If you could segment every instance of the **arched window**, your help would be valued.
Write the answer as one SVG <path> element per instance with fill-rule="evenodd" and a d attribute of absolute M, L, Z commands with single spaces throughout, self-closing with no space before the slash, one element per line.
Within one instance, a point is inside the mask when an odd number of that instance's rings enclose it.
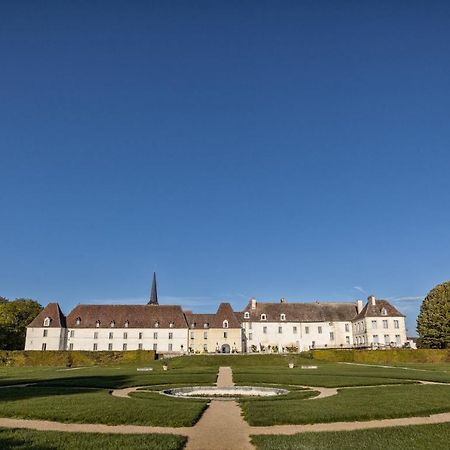
<path fill-rule="evenodd" d="M 228 320 L 224 320 L 223 323 L 223 328 L 228 328 Z"/>
<path fill-rule="evenodd" d="M 267 320 L 266 314 L 261 314 L 260 319 L 263 320 Z"/>
<path fill-rule="evenodd" d="M 159 326 L 159 321 L 156 321 L 154 325 L 155 328 L 158 328 Z"/>
<path fill-rule="evenodd" d="M 50 324 L 50 320 L 52 320 L 48 317 L 46 317 L 43 322 L 43 326 L 46 327 L 48 327 Z"/>
<path fill-rule="evenodd" d="M 281 315 L 280 313 L 280 319 L 281 321 L 285 321 L 286 320 L 286 316 L 283 312 Z"/>
<path fill-rule="evenodd" d="M 100 322 L 98 319 L 96 322 L 96 328 L 99 328 L 100 326 Z"/>
<path fill-rule="evenodd" d="M 81 323 L 81 319 L 79 316 L 76 320 L 76 325 L 80 325 Z"/>
<path fill-rule="evenodd" d="M 174 322 L 170 322 L 169 325 L 170 328 L 173 328 L 174 326 Z"/>
<path fill-rule="evenodd" d="M 209 326 L 209 324 L 208 323 L 204 323 L 204 328 L 208 328 Z"/>
<path fill-rule="evenodd" d="M 385 316 L 387 315 L 387 311 L 386 308 L 383 307 L 381 311 L 381 313 L 384 317 Z"/>
<path fill-rule="evenodd" d="M 244 319 L 249 319 L 250 317 L 250 316 L 249 312 L 245 312 L 244 315 Z"/>
<path fill-rule="evenodd" d="M 110 322 L 110 326 L 111 328 L 115 327 L 115 321 L 114 320 Z"/>
<path fill-rule="evenodd" d="M 127 328 L 129 327 L 129 322 L 127 319 L 124 324 L 124 327 Z"/>

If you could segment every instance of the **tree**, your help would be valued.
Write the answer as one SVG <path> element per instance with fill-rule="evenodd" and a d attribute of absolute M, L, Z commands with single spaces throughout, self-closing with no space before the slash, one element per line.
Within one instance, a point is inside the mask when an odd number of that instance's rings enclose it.
<path fill-rule="evenodd" d="M 420 311 L 417 322 L 417 330 L 420 337 L 421 346 L 424 348 L 450 348 L 450 280 L 434 287 L 428 294 L 421 305 Z"/>
<path fill-rule="evenodd" d="M 22 350 L 25 344 L 26 330 L 27 325 L 37 316 L 42 309 L 42 306 L 36 301 L 32 299 L 20 298 L 13 301 L 0 301 L 0 349 L 5 350 Z"/>

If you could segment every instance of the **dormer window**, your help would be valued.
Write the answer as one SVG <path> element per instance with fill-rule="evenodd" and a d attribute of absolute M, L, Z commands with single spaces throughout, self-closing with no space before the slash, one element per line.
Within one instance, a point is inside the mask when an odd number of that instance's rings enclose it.
<path fill-rule="evenodd" d="M 50 326 L 50 321 L 52 320 L 48 317 L 46 317 L 43 322 L 43 326 L 46 327 Z"/>
<path fill-rule="evenodd" d="M 98 319 L 96 322 L 96 328 L 99 328 L 100 326 L 100 322 Z"/>
<path fill-rule="evenodd" d="M 386 308 L 383 307 L 381 311 L 381 315 L 385 316 L 387 315 L 387 311 Z"/>
<path fill-rule="evenodd" d="M 173 328 L 174 327 L 174 323 L 172 322 L 169 323 L 169 328 Z"/>
<path fill-rule="evenodd" d="M 76 320 L 76 324 L 78 327 L 81 323 L 81 319 L 79 316 Z"/>
<path fill-rule="evenodd" d="M 154 325 L 155 328 L 158 328 L 159 327 L 159 323 L 157 320 Z"/>
<path fill-rule="evenodd" d="M 261 314 L 260 319 L 261 320 L 267 320 L 267 318 L 266 314 Z"/>
<path fill-rule="evenodd" d="M 223 322 L 223 328 L 228 328 L 228 322 L 229 321 L 225 320 Z"/>
<path fill-rule="evenodd" d="M 204 323 L 204 328 L 208 328 L 209 324 L 208 323 Z"/>
<path fill-rule="evenodd" d="M 280 313 L 280 319 L 281 321 L 285 321 L 286 320 L 286 316 L 283 312 L 281 315 Z"/>
<path fill-rule="evenodd" d="M 127 321 L 129 320 L 125 321 L 124 326 L 126 328 L 130 327 L 129 326 L 129 321 Z"/>
<path fill-rule="evenodd" d="M 250 317 L 250 316 L 249 312 L 245 312 L 244 315 L 244 319 L 249 319 Z"/>
<path fill-rule="evenodd" d="M 114 320 L 110 322 L 110 326 L 111 328 L 115 327 L 115 321 Z"/>
<path fill-rule="evenodd" d="M 193 322 L 192 324 L 192 328 L 195 328 L 196 326 L 196 322 Z"/>

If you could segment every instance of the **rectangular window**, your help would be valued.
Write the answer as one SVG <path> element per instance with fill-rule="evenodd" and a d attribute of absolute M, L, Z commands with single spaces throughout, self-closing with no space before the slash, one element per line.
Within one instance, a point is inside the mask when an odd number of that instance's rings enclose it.
<path fill-rule="evenodd" d="M 398 345 L 402 344 L 401 343 L 401 339 L 400 335 L 395 335 L 396 343 Z"/>
<path fill-rule="evenodd" d="M 138 344 L 138 349 L 141 350 L 143 349 L 143 344 L 141 343 Z"/>
<path fill-rule="evenodd" d="M 223 335 L 223 336 L 226 340 L 227 336 L 227 332 L 224 332 Z"/>
<path fill-rule="evenodd" d="M 345 340 L 346 338 L 346 345 L 350 345 L 350 337 L 348 336 L 346 336 Z"/>
<path fill-rule="evenodd" d="M 315 348 L 315 341 L 312 341 L 311 348 Z"/>
<path fill-rule="evenodd" d="M 70 337 L 73 338 L 74 336 L 74 330 L 71 330 L 70 333 Z"/>
<path fill-rule="evenodd" d="M 333 341 L 334 339 L 334 332 L 330 332 L 330 340 Z"/>
<path fill-rule="evenodd" d="M 69 350 L 72 351 L 73 349 L 73 343 L 70 343 L 69 346 Z"/>
<path fill-rule="evenodd" d="M 98 349 L 98 345 L 99 344 L 95 343 L 93 345 L 93 351 L 97 351 Z"/>
<path fill-rule="evenodd" d="M 390 336 L 388 335 L 384 335 L 384 341 L 386 345 L 389 345 L 390 341 Z"/>
<path fill-rule="evenodd" d="M 125 341 L 128 337 L 128 334 L 129 333 L 125 332 L 123 334 L 123 338 Z"/>
<path fill-rule="evenodd" d="M 109 332 L 109 339 L 113 339 L 113 332 Z"/>
<path fill-rule="evenodd" d="M 156 339 L 154 340 L 158 339 L 158 334 L 159 333 L 155 332 L 153 334 L 153 339 Z"/>
<path fill-rule="evenodd" d="M 46 350 L 46 343 L 43 343 L 41 348 L 43 352 L 44 351 Z"/>
<path fill-rule="evenodd" d="M 267 328 L 265 325 L 263 328 L 263 333 L 266 334 L 267 334 Z"/>
<path fill-rule="evenodd" d="M 295 325 L 293 328 L 293 333 L 296 334 L 297 334 L 297 328 Z"/>
<path fill-rule="evenodd" d="M 194 332 L 191 332 L 190 335 L 190 339 L 194 339 Z"/>
<path fill-rule="evenodd" d="M 398 320 L 394 320 L 394 327 L 395 329 L 399 329 L 399 322 Z"/>
<path fill-rule="evenodd" d="M 318 326 L 318 334 L 322 334 L 322 326 Z"/>
<path fill-rule="evenodd" d="M 204 344 L 203 347 L 204 352 L 207 352 L 208 351 L 207 344 Z"/>
<path fill-rule="evenodd" d="M 252 340 L 252 333 L 249 333 L 248 338 L 248 340 Z"/>
<path fill-rule="evenodd" d="M 153 345 L 153 351 L 157 351 L 157 345 L 155 342 Z"/>
<path fill-rule="evenodd" d="M 143 333 L 141 332 L 140 331 L 138 336 L 139 340 L 143 339 Z"/>
<path fill-rule="evenodd" d="M 113 347 L 112 343 L 109 343 L 108 346 L 108 350 L 111 351 L 112 351 Z"/>
<path fill-rule="evenodd" d="M 204 339 L 207 339 L 208 337 L 208 333 L 206 332 L 204 332 Z"/>
<path fill-rule="evenodd" d="M 44 330 L 43 331 L 43 337 L 47 337 L 48 335 L 48 330 L 46 329 Z"/>
<path fill-rule="evenodd" d="M 94 339 L 98 339 L 98 332 L 94 332 Z"/>
<path fill-rule="evenodd" d="M 171 344 L 168 344 L 168 351 L 172 351 L 173 347 L 173 344 L 169 343 Z"/>
<path fill-rule="evenodd" d="M 248 324 L 248 328 L 251 329 L 252 329 L 252 322 L 249 322 Z"/>
<path fill-rule="evenodd" d="M 173 333 L 171 332 L 169 332 L 168 339 L 171 339 L 169 340 L 173 339 Z"/>
<path fill-rule="evenodd" d="M 372 320 L 371 322 L 372 326 L 372 329 L 377 329 L 377 322 L 376 320 Z"/>
<path fill-rule="evenodd" d="M 309 328 L 307 325 L 305 328 L 305 334 L 309 334 Z"/>
<path fill-rule="evenodd" d="M 280 327 L 282 326 L 278 327 L 278 333 L 281 334 L 282 334 L 282 327 Z"/>
<path fill-rule="evenodd" d="M 373 342 L 374 344 L 378 344 L 379 341 L 378 336 L 379 335 L 373 335 Z"/>
<path fill-rule="evenodd" d="M 349 324 L 345 324 L 345 332 L 349 332 L 350 331 L 350 327 Z"/>
<path fill-rule="evenodd" d="M 383 326 L 383 329 L 387 329 L 388 327 L 388 322 L 387 320 L 383 320 L 382 322 Z"/>
<path fill-rule="evenodd" d="M 125 342 L 123 345 L 123 351 L 127 351 L 127 345 Z"/>

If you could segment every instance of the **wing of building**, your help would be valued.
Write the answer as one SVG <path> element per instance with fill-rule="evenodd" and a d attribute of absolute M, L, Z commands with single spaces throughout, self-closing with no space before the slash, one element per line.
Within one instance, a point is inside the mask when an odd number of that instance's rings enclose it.
<path fill-rule="evenodd" d="M 180 305 L 160 305 L 157 298 L 156 281 L 154 277 L 150 302 L 145 305 L 109 305 L 79 304 L 65 317 L 57 303 L 51 303 L 28 325 L 25 350 L 67 350 L 100 351 L 154 350 L 159 353 L 172 353 L 177 354 L 192 353 L 295 352 L 321 348 L 376 348 L 401 347 L 406 343 L 405 316 L 387 301 L 369 297 L 365 307 L 362 301 L 350 302 L 329 302 L 289 303 L 283 299 L 278 302 L 259 302 L 252 298 L 242 312 L 235 312 L 229 303 L 221 303 L 214 314 L 200 314 L 184 311 Z"/>

